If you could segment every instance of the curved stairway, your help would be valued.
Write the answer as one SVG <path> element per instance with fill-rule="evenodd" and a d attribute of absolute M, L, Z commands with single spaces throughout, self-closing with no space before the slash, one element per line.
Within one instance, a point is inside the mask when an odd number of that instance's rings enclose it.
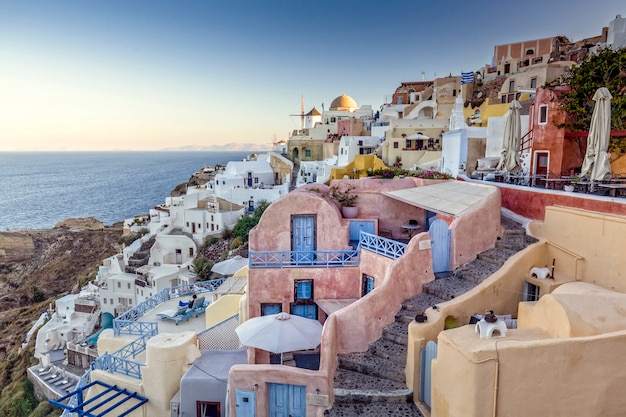
<path fill-rule="evenodd" d="M 332 409 L 326 411 L 325 415 L 335 417 L 370 416 L 402 417 L 423 416 L 413 402 L 413 392 L 406 387 L 404 373 L 407 352 L 408 326 L 418 312 L 462 294 L 479 284 L 500 268 L 509 257 L 537 240 L 526 235 L 522 225 L 502 216 L 503 236 L 496 243 L 494 248 L 479 254 L 475 260 L 459 268 L 447 277 L 437 279 L 423 286 L 423 292 L 403 302 L 401 310 L 397 313 L 395 321 L 383 330 L 381 338 L 370 344 L 366 352 L 338 354 L 338 366 L 334 382 L 335 401 Z"/>

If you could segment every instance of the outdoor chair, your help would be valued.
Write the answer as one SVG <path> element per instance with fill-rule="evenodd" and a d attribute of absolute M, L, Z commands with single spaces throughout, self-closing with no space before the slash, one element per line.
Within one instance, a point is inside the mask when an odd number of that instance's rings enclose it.
<path fill-rule="evenodd" d="M 188 307 L 186 306 L 182 306 L 173 311 L 173 309 L 167 310 L 157 314 L 156 316 L 162 320 L 169 319 L 175 321 L 176 325 L 183 320 L 188 321 L 191 315 L 187 313 Z"/>
<path fill-rule="evenodd" d="M 188 308 L 186 312 L 186 313 L 190 315 L 195 313 L 195 317 L 205 312 L 207 307 L 208 307 L 208 301 L 206 301 L 205 297 L 200 297 L 195 300 L 192 308 Z"/>

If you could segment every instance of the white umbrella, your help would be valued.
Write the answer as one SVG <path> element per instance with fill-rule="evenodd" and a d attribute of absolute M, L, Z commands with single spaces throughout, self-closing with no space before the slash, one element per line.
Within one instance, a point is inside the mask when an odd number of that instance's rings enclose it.
<path fill-rule="evenodd" d="M 242 268 L 248 265 L 248 258 L 244 258 L 238 255 L 231 258 L 217 263 L 211 268 L 211 272 L 226 276 L 234 274 Z"/>
<path fill-rule="evenodd" d="M 429 139 L 429 136 L 424 135 L 419 133 L 415 133 L 408 136 L 407 139 L 411 140 L 420 139 Z"/>
<path fill-rule="evenodd" d="M 498 170 L 505 170 L 511 172 L 516 172 L 519 168 L 521 164 L 519 156 L 521 141 L 521 121 L 520 110 L 522 106 L 517 100 L 513 100 L 509 106 L 509 111 L 506 117 L 504 131 L 503 148 L 501 153 L 500 160 L 496 168 Z"/>
<path fill-rule="evenodd" d="M 581 177 L 588 177 L 592 181 L 600 181 L 610 178 L 611 174 L 611 170 L 609 160 L 610 155 L 607 151 L 610 138 L 611 116 L 611 105 L 610 101 L 612 96 L 606 87 L 601 87 L 595 92 L 593 99 L 596 103 L 593 111 L 587 143 L 587 147 L 586 152 L 581 170 Z"/>
<path fill-rule="evenodd" d="M 246 346 L 262 349 L 274 353 L 279 353 L 316 348 L 321 342 L 322 326 L 318 321 L 282 312 L 280 313 L 257 317 L 250 319 L 238 326 L 235 330 L 242 344 Z"/>

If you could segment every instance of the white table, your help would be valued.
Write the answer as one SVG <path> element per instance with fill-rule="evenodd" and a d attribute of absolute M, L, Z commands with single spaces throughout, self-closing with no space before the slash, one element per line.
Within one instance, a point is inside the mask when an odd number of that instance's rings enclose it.
<path fill-rule="evenodd" d="M 409 239 L 411 239 L 414 232 L 421 227 L 419 224 L 406 223 L 401 225 L 402 228 L 405 229 L 409 237 Z"/>

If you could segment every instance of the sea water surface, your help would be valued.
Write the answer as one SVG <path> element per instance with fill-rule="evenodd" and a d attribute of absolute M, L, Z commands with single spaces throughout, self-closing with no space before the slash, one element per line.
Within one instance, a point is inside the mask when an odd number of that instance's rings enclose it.
<path fill-rule="evenodd" d="M 58 222 L 70 218 L 94 217 L 108 225 L 149 211 L 153 207 L 164 202 L 176 185 L 188 181 L 192 174 L 206 166 L 211 166 L 244 159 L 252 151 L 240 152 L 175 152 L 155 151 L 151 152 L 0 152 L 0 231 L 26 229 L 50 229 Z"/>

